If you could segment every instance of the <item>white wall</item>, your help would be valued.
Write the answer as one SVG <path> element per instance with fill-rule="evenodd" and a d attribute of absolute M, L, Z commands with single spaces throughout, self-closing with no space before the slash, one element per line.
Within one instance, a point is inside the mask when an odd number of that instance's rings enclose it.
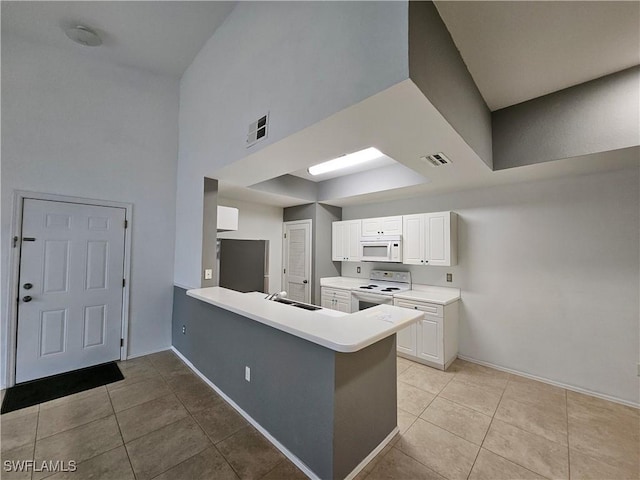
<path fill-rule="evenodd" d="M 410 267 L 414 283 L 461 287 L 462 291 L 460 341 L 460 354 L 476 359 L 630 402 L 640 402 L 637 366 L 639 361 L 640 227 L 639 169 L 571 177 L 378 204 L 343 208 L 343 219 L 363 218 L 383 215 L 452 210 L 459 213 L 459 265 L 452 267 Z M 343 276 L 365 276 L 372 264 L 343 263 Z M 446 272 L 453 272 L 454 283 L 445 283 Z M 356 266 L 364 267 L 361 275 L 356 274 Z"/>
<path fill-rule="evenodd" d="M 177 201 L 175 283 L 190 286 L 200 286 L 202 239 L 202 190 L 195 185 L 201 185 L 203 175 L 216 179 L 215 171 L 285 137 L 408 78 L 407 34 L 408 30 L 408 8 L 406 2 L 240 2 L 202 49 L 182 78 L 180 90 L 180 127 Z M 245 143 L 248 125 L 268 111 L 270 120 L 268 139 L 248 151 Z"/>
<path fill-rule="evenodd" d="M 237 231 L 219 232 L 217 238 L 225 238 L 259 240 L 269 240 L 269 274 L 270 278 L 269 287 L 270 292 L 281 291 L 282 275 L 283 225 L 283 208 L 259 204 L 221 197 L 219 195 L 218 200 L 219 205 L 239 208 L 239 222 Z"/>
<path fill-rule="evenodd" d="M 13 193 L 16 189 L 133 203 L 129 354 L 136 355 L 169 346 L 172 303 L 177 142 L 178 80 L 92 60 L 90 50 L 74 54 L 43 45 L 37 45 L 14 39 L 2 38 L 2 192 L 1 223 L 2 251 L 2 350 L 6 351 L 6 306 L 10 229 Z"/>

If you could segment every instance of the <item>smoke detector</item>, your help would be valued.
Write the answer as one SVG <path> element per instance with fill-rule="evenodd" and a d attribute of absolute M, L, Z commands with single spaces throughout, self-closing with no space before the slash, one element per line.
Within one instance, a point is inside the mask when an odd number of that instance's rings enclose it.
<path fill-rule="evenodd" d="M 97 32 L 88 27 L 81 25 L 77 25 L 65 29 L 65 33 L 68 38 L 77 43 L 84 46 L 94 47 L 102 45 L 102 40 Z"/>
<path fill-rule="evenodd" d="M 447 157 L 442 153 L 442 152 L 421 157 L 419 158 L 433 167 L 440 167 L 440 166 L 452 164 L 451 160 Z"/>

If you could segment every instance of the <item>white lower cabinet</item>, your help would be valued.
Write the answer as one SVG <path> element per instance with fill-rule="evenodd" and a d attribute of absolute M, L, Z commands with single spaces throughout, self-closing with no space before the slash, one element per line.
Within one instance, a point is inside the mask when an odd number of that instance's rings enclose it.
<path fill-rule="evenodd" d="M 458 301 L 445 306 L 413 300 L 394 299 L 394 305 L 396 306 L 418 310 L 425 312 L 421 319 L 397 333 L 397 351 L 399 355 L 445 371 L 458 355 Z"/>
<path fill-rule="evenodd" d="M 397 351 L 406 355 L 414 357 L 417 356 L 417 322 L 404 329 L 397 332 Z"/>
<path fill-rule="evenodd" d="M 347 313 L 351 313 L 351 294 L 350 290 L 345 290 L 327 287 L 321 287 L 321 307 L 339 311 Z"/>

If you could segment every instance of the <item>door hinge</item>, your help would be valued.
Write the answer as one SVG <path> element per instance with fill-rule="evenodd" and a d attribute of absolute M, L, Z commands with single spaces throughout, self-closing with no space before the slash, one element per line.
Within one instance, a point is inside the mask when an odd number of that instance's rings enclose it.
<path fill-rule="evenodd" d="M 128 220 L 125 219 L 124 222 L 124 228 L 127 229 L 128 227 Z"/>
<path fill-rule="evenodd" d="M 283 269 L 283 273 L 286 274 L 286 269 L 287 268 Z"/>
<path fill-rule="evenodd" d="M 123 278 L 122 283 L 122 287 L 124 288 L 126 284 L 126 279 Z"/>
<path fill-rule="evenodd" d="M 18 236 L 14 236 L 13 239 L 13 248 L 16 248 L 19 238 Z"/>
<path fill-rule="evenodd" d="M 122 337 L 120 340 L 120 346 L 123 347 L 124 345 L 124 340 Z"/>
<path fill-rule="evenodd" d="M 285 232 L 284 235 L 285 240 L 287 237 Z"/>

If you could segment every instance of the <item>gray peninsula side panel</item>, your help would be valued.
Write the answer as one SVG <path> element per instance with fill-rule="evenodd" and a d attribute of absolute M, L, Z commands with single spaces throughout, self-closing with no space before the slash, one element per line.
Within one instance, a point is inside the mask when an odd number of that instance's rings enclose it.
<path fill-rule="evenodd" d="M 333 478 L 333 428 L 335 352 L 315 344 L 188 296 L 185 289 L 174 287 L 174 306 L 172 322 L 172 344 L 201 372 L 273 436 L 321 478 Z M 245 365 L 251 369 L 251 382 L 245 381 Z M 183 324 L 187 333 L 182 334 Z"/>
<path fill-rule="evenodd" d="M 333 478 L 344 478 L 375 448 L 386 438 L 397 425 L 397 397 L 396 336 L 395 334 L 354 353 L 336 353 L 335 417 L 334 422 L 334 467 Z"/>

